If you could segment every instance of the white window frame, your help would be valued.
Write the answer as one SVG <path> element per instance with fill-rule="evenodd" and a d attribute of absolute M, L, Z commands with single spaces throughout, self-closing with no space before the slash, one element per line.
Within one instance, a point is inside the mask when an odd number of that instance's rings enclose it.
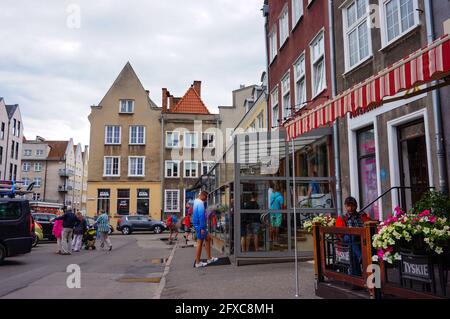
<path fill-rule="evenodd" d="M 175 148 L 180 148 L 181 142 L 180 144 L 181 139 L 181 135 L 179 131 L 166 131 L 165 140 L 166 141 L 165 144 L 166 148 L 177 149 Z M 168 137 L 170 133 L 172 137 L 175 134 L 177 134 L 177 145 L 170 145 L 169 142 L 173 142 L 173 139 L 169 139 Z"/>
<path fill-rule="evenodd" d="M 166 160 L 165 163 L 165 178 L 179 178 L 180 176 L 180 171 L 181 167 L 180 163 L 182 163 L 178 160 Z M 170 176 L 168 173 L 169 168 L 169 164 L 172 164 L 177 166 L 177 174 L 175 175 L 173 174 L 174 170 L 172 165 L 172 173 Z"/>
<path fill-rule="evenodd" d="M 164 192 L 164 211 L 169 213 L 174 212 L 179 212 L 180 210 L 180 190 L 178 189 L 166 189 Z M 172 202 L 171 205 L 170 210 L 167 204 L 168 198 L 168 193 L 172 193 L 173 198 L 172 199 L 172 200 L 175 199 L 175 203 Z"/>
<path fill-rule="evenodd" d="M 22 171 L 25 172 L 30 172 L 31 168 L 31 163 L 29 162 L 24 162 L 22 165 Z"/>
<path fill-rule="evenodd" d="M 41 177 L 37 177 L 33 179 L 34 184 L 35 182 L 34 187 L 36 188 L 40 188 L 42 185 L 42 179 Z"/>
<path fill-rule="evenodd" d="M 399 0 L 383 0 L 379 0 L 380 13 L 381 27 L 382 49 L 386 47 L 395 42 L 407 34 L 414 29 L 420 24 L 419 9 L 417 0 L 412 0 L 413 2 L 414 21 L 414 25 L 405 30 L 402 31 L 401 20 L 401 16 L 400 5 Z M 396 1 L 398 6 L 398 11 L 399 35 L 388 41 L 388 36 L 387 19 L 385 7 L 389 1 Z"/>
<path fill-rule="evenodd" d="M 292 29 L 296 28 L 295 27 L 299 22 L 300 21 L 304 14 L 303 0 L 292 0 Z M 298 4 L 298 8 L 297 6 Z"/>
<path fill-rule="evenodd" d="M 42 170 L 42 163 L 38 162 L 35 162 L 34 165 L 34 171 L 37 172 L 41 172 Z M 39 169 L 36 168 L 39 167 Z"/>
<path fill-rule="evenodd" d="M 43 156 L 44 154 L 44 150 L 40 149 L 37 149 L 36 152 L 36 156 Z"/>
<path fill-rule="evenodd" d="M 288 5 L 286 5 L 283 9 L 280 15 L 278 20 L 280 33 L 280 49 L 285 44 L 289 37 L 289 30 L 290 32 L 289 25 L 289 14 Z"/>
<path fill-rule="evenodd" d="M 196 131 L 192 132 L 186 132 L 185 131 L 183 140 L 184 148 L 187 149 L 195 149 L 199 147 L 199 136 L 198 132 L 194 132 Z M 190 145 L 187 145 L 187 140 L 186 136 L 192 134 L 194 137 L 195 144 L 194 146 Z"/>
<path fill-rule="evenodd" d="M 131 125 L 129 128 L 129 144 L 132 145 L 145 145 L 146 143 L 146 127 L 142 125 Z M 132 132 L 133 128 L 136 128 L 136 140 L 137 141 L 133 142 L 132 137 Z M 139 142 L 139 130 L 142 129 L 143 129 L 143 141 L 141 142 Z"/>
<path fill-rule="evenodd" d="M 145 163 L 146 157 L 144 156 L 129 156 L 128 159 L 128 176 L 131 177 L 144 177 L 145 175 Z M 132 169 L 132 159 L 142 159 L 142 174 L 133 174 L 131 173 Z M 136 166 L 136 170 L 137 172 L 137 168 Z"/>
<path fill-rule="evenodd" d="M 135 105 L 135 101 L 131 99 L 120 99 L 119 102 L 119 113 L 122 114 L 132 114 L 134 113 Z M 122 109 L 122 103 L 125 102 L 127 103 L 127 108 L 124 112 Z M 131 110 L 130 112 L 129 107 L 128 103 L 131 102 Z"/>
<path fill-rule="evenodd" d="M 183 177 L 186 178 L 196 178 L 198 177 L 198 173 L 199 165 L 198 161 L 189 161 L 185 160 L 183 163 Z M 191 167 L 189 170 L 190 172 L 190 176 L 187 176 L 186 172 L 187 170 L 187 164 L 195 165 L 195 175 L 192 175 L 192 173 L 193 169 Z"/>
<path fill-rule="evenodd" d="M 106 125 L 105 128 L 105 145 L 121 145 L 122 135 L 122 127 L 118 125 Z M 108 127 L 112 127 L 115 128 L 112 132 L 112 141 L 110 144 L 108 141 Z M 115 130 L 117 129 L 118 127 L 119 133 L 119 141 L 116 143 L 114 143 Z"/>
<path fill-rule="evenodd" d="M 282 101 L 281 99 L 282 113 L 282 123 L 284 122 L 286 118 L 290 116 L 292 113 L 292 102 L 291 97 L 292 97 L 290 88 L 291 82 L 290 71 L 288 71 L 283 77 L 281 81 Z M 285 98 L 288 94 L 289 96 L 289 105 L 285 105 Z"/>
<path fill-rule="evenodd" d="M 104 159 L 104 163 L 103 176 L 106 177 L 118 177 L 120 176 L 121 168 L 121 158 L 118 156 L 105 156 Z M 111 174 L 107 174 L 106 167 L 106 162 L 108 158 L 112 159 L 111 168 Z M 116 174 L 112 173 L 114 172 L 114 159 L 118 159 L 118 173 Z"/>
<path fill-rule="evenodd" d="M 356 17 L 356 21 L 350 26 L 348 26 L 348 11 L 349 7 L 353 4 L 357 7 L 357 0 L 353 0 L 348 3 L 343 9 L 343 16 L 342 14 L 344 44 L 345 64 L 345 73 L 346 73 L 356 68 L 369 59 L 373 56 L 372 41 L 371 28 L 370 23 L 369 4 L 368 0 L 362 0 L 365 1 L 366 11 L 364 15 L 360 18 Z M 361 45 L 359 41 L 359 36 L 358 29 L 365 23 L 367 27 L 368 55 L 362 58 L 360 56 L 360 49 Z M 356 31 L 358 35 L 357 41 L 358 61 L 354 65 L 350 65 L 350 48 L 349 35 Z"/>
<path fill-rule="evenodd" d="M 213 141 L 212 143 L 208 143 L 207 146 L 204 147 L 208 149 L 213 149 L 215 148 L 216 140 L 216 134 L 213 132 L 202 132 L 202 146 L 203 148 L 204 135 L 213 136 Z"/>
<path fill-rule="evenodd" d="M 24 187 L 28 187 L 30 184 L 30 178 L 26 177 L 24 178 L 22 178 L 23 184 Z"/>
<path fill-rule="evenodd" d="M 296 61 L 293 66 L 294 72 L 294 79 L 295 83 L 294 87 L 295 87 L 294 91 L 295 103 L 295 111 L 299 110 L 307 105 L 307 99 L 306 78 L 306 57 L 305 52 L 302 52 L 302 53 Z M 304 96 L 302 101 L 299 100 L 299 96 L 297 88 L 297 86 L 299 82 L 303 82 L 303 90 Z M 297 65 L 301 63 L 302 65 L 302 72 L 299 74 L 297 74 Z"/>
<path fill-rule="evenodd" d="M 24 156 L 28 157 L 31 156 L 32 156 L 32 150 L 30 149 L 25 149 L 24 152 Z"/>
<path fill-rule="evenodd" d="M 277 38 L 278 32 L 276 24 L 272 29 L 272 30 L 269 36 L 269 55 L 270 63 L 272 63 L 276 57 L 278 53 L 278 40 Z"/>
<path fill-rule="evenodd" d="M 204 168 L 207 167 L 207 173 L 209 172 L 212 167 L 214 167 L 215 163 L 214 161 L 202 161 L 201 164 L 201 174 L 202 176 L 205 175 L 204 172 Z"/>
<path fill-rule="evenodd" d="M 316 98 L 318 96 L 327 89 L 326 71 L 325 40 L 325 32 L 323 28 L 321 31 L 319 31 L 310 44 L 310 57 L 311 69 L 312 99 Z M 315 65 L 321 60 L 323 60 L 323 77 L 322 86 L 315 93 Z M 318 57 L 314 57 L 314 46 L 322 37 L 322 53 Z"/>
<path fill-rule="evenodd" d="M 272 91 L 270 95 L 270 101 L 271 109 L 270 107 L 271 113 L 272 127 L 278 127 L 280 126 L 279 119 L 279 89 L 277 84 L 276 86 Z M 274 108 L 276 107 L 278 108 L 277 112 L 274 112 Z"/>

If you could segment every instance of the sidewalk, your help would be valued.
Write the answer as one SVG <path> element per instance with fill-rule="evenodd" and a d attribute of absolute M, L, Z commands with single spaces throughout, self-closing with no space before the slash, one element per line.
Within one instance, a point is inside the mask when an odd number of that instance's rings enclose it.
<path fill-rule="evenodd" d="M 168 274 L 166 276 L 166 284 L 161 295 L 161 299 L 277 299 L 295 299 L 295 271 L 293 262 L 285 263 L 241 266 L 227 265 L 213 266 L 197 269 L 193 267 L 195 248 L 181 248 L 182 244 L 179 242 L 175 250 Z M 306 262 L 299 263 L 300 299 L 315 299 L 314 286 L 314 273 L 313 264 Z M 217 252 L 213 250 L 213 256 L 222 257 Z"/>

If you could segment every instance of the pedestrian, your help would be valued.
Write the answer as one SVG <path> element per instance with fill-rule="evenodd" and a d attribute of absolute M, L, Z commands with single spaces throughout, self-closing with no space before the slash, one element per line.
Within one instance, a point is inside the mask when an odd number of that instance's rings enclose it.
<path fill-rule="evenodd" d="M 77 218 L 80 222 L 75 226 L 74 231 L 74 236 L 72 244 L 72 250 L 75 252 L 79 252 L 81 248 L 83 236 L 85 232 L 88 228 L 87 223 L 81 212 L 78 211 L 76 214 Z"/>
<path fill-rule="evenodd" d="M 170 232 L 169 238 L 169 242 L 173 241 L 171 240 L 176 240 L 179 233 L 179 229 L 180 225 L 178 225 L 178 218 L 176 214 L 174 213 L 168 218 L 167 222 Z M 175 236 L 173 239 L 172 237 L 175 232 Z"/>
<path fill-rule="evenodd" d="M 186 241 L 186 243 L 188 242 L 190 234 L 191 234 L 191 217 L 193 210 L 193 208 L 191 207 L 188 212 L 187 214 L 183 220 L 184 230 L 185 230 L 184 237 Z"/>
<path fill-rule="evenodd" d="M 61 254 L 62 252 L 62 239 L 63 225 L 63 221 L 61 220 L 57 220 L 55 219 L 53 224 L 52 233 L 55 238 L 56 238 L 57 244 L 57 250 L 56 254 Z M 63 212 L 60 210 L 58 210 L 56 214 L 57 216 L 58 217 L 63 215 Z"/>
<path fill-rule="evenodd" d="M 207 199 L 207 195 L 206 191 L 202 191 L 194 202 L 192 222 L 194 226 L 196 232 L 197 242 L 196 257 L 195 262 L 195 268 L 204 267 L 212 263 L 217 262 L 218 258 L 211 256 L 211 237 L 207 230 L 206 225 L 206 213 L 205 204 Z M 202 262 L 200 258 L 201 258 L 203 243 L 205 243 L 206 248 L 207 262 Z"/>
<path fill-rule="evenodd" d="M 105 243 L 108 247 L 108 250 L 111 251 L 112 249 L 112 244 L 109 237 L 110 226 L 109 225 L 109 217 L 106 213 L 105 211 L 101 211 L 101 213 L 98 217 L 96 222 L 97 228 L 97 232 L 101 233 L 100 234 L 100 243 L 101 248 L 105 248 Z"/>
<path fill-rule="evenodd" d="M 62 249 L 62 255 L 71 255 L 72 242 L 73 232 L 74 228 L 79 222 L 76 216 L 70 207 L 68 207 L 63 215 L 56 218 L 55 220 L 62 220 L 63 225 L 62 238 L 62 245 L 61 243 Z"/>
<path fill-rule="evenodd" d="M 282 225 L 283 218 L 282 213 L 278 212 L 273 212 L 275 213 L 270 213 L 270 238 L 273 244 L 278 244 L 280 229 Z M 281 185 L 276 183 L 270 197 L 270 207 L 269 205 L 270 210 L 277 211 L 283 210 L 284 206 L 284 198 L 282 194 L 282 189 Z"/>

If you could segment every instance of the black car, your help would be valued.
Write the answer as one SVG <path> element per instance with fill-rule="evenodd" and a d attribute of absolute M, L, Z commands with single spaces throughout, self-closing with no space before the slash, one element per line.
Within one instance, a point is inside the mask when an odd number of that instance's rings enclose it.
<path fill-rule="evenodd" d="M 117 230 L 122 232 L 123 235 L 128 235 L 135 231 L 152 231 L 156 234 L 160 234 L 167 229 L 167 225 L 161 221 L 153 220 L 147 216 L 134 215 L 132 216 L 124 216 L 118 221 L 117 226 Z"/>
<path fill-rule="evenodd" d="M 0 198 L 0 265 L 4 260 L 5 258 L 23 254 L 30 253 L 33 245 L 34 228 L 34 224 L 28 200 Z"/>
<path fill-rule="evenodd" d="M 37 222 L 42 226 L 44 238 L 50 240 L 56 240 L 52 232 L 53 228 L 54 220 L 57 216 L 55 214 L 43 213 L 32 213 L 33 219 Z"/>

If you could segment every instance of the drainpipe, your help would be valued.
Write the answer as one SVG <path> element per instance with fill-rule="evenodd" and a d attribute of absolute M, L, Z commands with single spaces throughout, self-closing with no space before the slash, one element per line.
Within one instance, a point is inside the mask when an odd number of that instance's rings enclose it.
<path fill-rule="evenodd" d="M 440 90 L 435 88 L 432 92 L 433 116 L 434 120 L 435 132 L 436 150 L 438 170 L 439 186 L 440 192 L 444 193 L 448 193 L 448 186 L 446 178 L 446 174 L 445 151 L 443 134 L 442 119 L 440 96 Z M 426 25 L 427 31 L 427 40 L 428 44 L 432 43 L 435 39 L 434 21 L 432 4 L 432 0 L 424 0 L 425 12 Z M 439 83 L 437 81 L 433 81 L 432 85 L 436 85 Z"/>
<path fill-rule="evenodd" d="M 268 36 L 269 32 L 268 28 L 268 14 L 265 16 L 264 33 L 266 53 L 266 74 L 267 84 L 265 89 L 266 107 L 266 119 L 267 131 L 271 131 L 270 121 L 269 117 L 270 117 L 269 96 L 269 68 L 270 64 L 269 59 L 269 49 Z M 266 0 L 264 5 L 270 5 L 268 3 L 266 4 Z M 263 10 L 263 14 L 265 14 L 264 12 Z M 264 87 L 264 82 L 263 85 Z"/>
<path fill-rule="evenodd" d="M 342 199 L 341 176 L 340 153 L 339 132 L 338 119 L 336 119 L 333 125 L 333 137 L 334 159 L 335 172 L 336 194 L 336 208 L 339 216 L 342 214 Z M 332 97 L 333 99 L 337 93 L 336 72 L 335 49 L 334 19 L 334 0 L 329 0 L 328 3 L 329 29 L 330 60 L 331 85 Z"/>

